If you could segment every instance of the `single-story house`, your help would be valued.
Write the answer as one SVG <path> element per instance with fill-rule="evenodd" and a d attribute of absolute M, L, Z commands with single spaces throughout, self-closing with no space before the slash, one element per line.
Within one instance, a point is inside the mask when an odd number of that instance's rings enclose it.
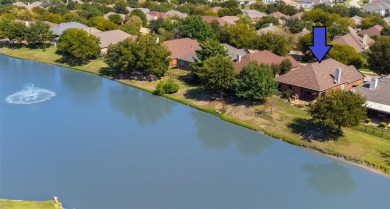
<path fill-rule="evenodd" d="M 260 64 L 269 64 L 267 65 L 276 64 L 280 64 L 283 60 L 288 59 L 292 64 L 292 68 L 295 69 L 300 67 L 299 63 L 292 57 L 291 56 L 287 56 L 285 57 L 279 56 L 269 51 L 265 50 L 263 51 L 259 51 L 251 54 L 247 54 L 243 56 L 240 54 L 238 54 L 234 64 L 235 66 L 235 71 L 238 73 L 247 65 L 252 61 L 254 61 Z"/>
<path fill-rule="evenodd" d="M 332 43 L 337 44 L 343 44 L 348 45 L 354 48 L 356 52 L 360 53 L 361 52 L 369 48 L 369 47 L 373 42 L 374 44 L 374 40 L 370 38 L 370 37 L 366 35 L 362 37 L 354 33 L 350 33 L 343 36 L 335 36 L 333 39 Z"/>
<path fill-rule="evenodd" d="M 103 32 L 93 27 L 88 27 L 86 28 L 81 28 L 90 34 L 94 35 L 95 34 Z"/>
<path fill-rule="evenodd" d="M 271 22 L 268 27 L 262 28 L 256 31 L 256 32 L 259 36 L 261 34 L 270 32 L 282 34 L 286 34 L 286 32 L 282 29 L 276 26 L 274 26 Z"/>
<path fill-rule="evenodd" d="M 355 25 L 360 25 L 362 18 L 359 16 L 358 16 L 354 15 L 356 16 L 350 17 L 351 18 L 349 19 L 353 21 Z"/>
<path fill-rule="evenodd" d="M 287 19 L 291 18 L 289 16 L 282 13 L 278 11 L 274 12 L 268 15 L 272 17 L 273 17 L 277 19 Z"/>
<path fill-rule="evenodd" d="M 216 6 L 217 7 L 212 7 L 211 10 L 216 13 L 218 13 L 219 10 L 223 8 L 222 7 Z"/>
<path fill-rule="evenodd" d="M 171 10 L 165 13 L 168 17 L 173 17 L 175 16 L 181 18 L 186 18 L 188 15 L 185 13 L 180 12 L 175 10 Z"/>
<path fill-rule="evenodd" d="M 390 116 L 390 76 L 386 76 L 388 77 L 378 78 L 372 78 L 372 80 L 362 86 L 356 87 L 351 89 L 352 92 L 358 93 L 365 97 L 366 99 L 366 105 L 368 109 L 376 113 L 382 114 L 386 114 Z"/>
<path fill-rule="evenodd" d="M 390 11 L 390 0 L 373 0 L 369 2 L 371 3 L 366 4 L 363 6 L 363 10 L 367 12 L 374 12 L 379 14 L 382 16 L 386 16 L 384 15 Z"/>
<path fill-rule="evenodd" d="M 220 18 L 224 21 L 226 21 L 224 22 L 228 25 L 232 25 L 236 23 L 237 20 L 238 22 L 239 18 L 240 17 L 234 16 L 224 16 Z"/>
<path fill-rule="evenodd" d="M 87 28 L 89 27 L 85 25 L 77 22 L 68 22 L 66 23 L 62 23 L 57 25 L 50 28 L 53 32 L 55 35 L 60 36 L 65 30 L 70 29 L 76 28 L 81 29 Z"/>
<path fill-rule="evenodd" d="M 194 51 L 189 54 L 182 56 L 178 58 L 177 59 L 177 68 L 183 70 L 190 71 L 191 69 L 191 64 L 195 62 L 197 59 L 196 51 Z"/>
<path fill-rule="evenodd" d="M 106 13 L 103 17 L 105 18 L 103 19 L 109 20 L 108 16 L 109 17 L 111 15 L 117 14 L 118 15 L 121 17 L 122 21 L 124 21 L 126 17 L 127 16 L 123 14 L 119 14 L 114 12 L 110 12 Z"/>
<path fill-rule="evenodd" d="M 112 30 L 110 31 L 106 31 L 94 34 L 94 36 L 98 37 L 100 39 L 100 43 L 99 45 L 101 49 L 101 54 L 106 54 L 109 46 L 112 44 L 116 44 L 127 39 L 135 39 L 138 37 L 134 35 L 131 35 L 121 30 Z"/>
<path fill-rule="evenodd" d="M 276 2 L 276 0 L 262 0 L 263 3 L 268 4 L 272 4 Z"/>
<path fill-rule="evenodd" d="M 370 28 L 363 30 L 362 30 L 357 33 L 361 36 L 368 35 L 369 37 L 378 36 L 379 36 L 381 31 L 383 28 L 383 27 L 379 25 L 375 25 Z"/>
<path fill-rule="evenodd" d="M 204 22 L 208 23 L 212 23 L 214 22 L 219 23 L 217 24 L 221 27 L 223 27 L 226 23 L 222 18 L 214 16 L 201 16 L 201 18 L 202 18 Z"/>
<path fill-rule="evenodd" d="M 339 89 L 349 91 L 352 87 L 361 85 L 364 81 L 364 75 L 353 66 L 347 66 L 333 59 L 327 59 L 319 63 L 312 63 L 282 75 L 276 78 L 280 85 L 280 90 L 283 92 L 290 90 L 293 92 L 293 95 L 297 95 L 300 100 L 310 101 L 315 99 L 320 96 L 325 95 L 333 90 Z"/>
<path fill-rule="evenodd" d="M 188 38 L 182 38 L 180 39 L 176 39 L 163 42 L 163 46 L 167 48 L 171 53 L 171 57 L 170 55 L 171 60 L 170 67 L 179 67 L 182 66 L 178 64 L 178 59 L 194 53 L 196 50 L 200 50 L 201 48 L 197 40 L 195 40 Z"/>
<path fill-rule="evenodd" d="M 18 7 L 22 7 L 26 9 L 30 10 L 35 7 L 42 7 L 42 2 L 38 1 L 31 3 L 28 2 L 26 5 L 24 2 L 16 2 L 11 5 L 13 5 Z"/>
<path fill-rule="evenodd" d="M 249 51 L 246 49 L 238 49 L 228 44 L 224 43 L 223 44 L 224 48 L 226 49 L 232 61 L 236 62 L 237 60 L 238 59 L 243 56 L 249 54 Z"/>
<path fill-rule="evenodd" d="M 291 16 L 290 15 L 290 19 L 294 19 L 301 20 L 303 15 L 303 12 L 300 12 L 295 14 Z"/>
<path fill-rule="evenodd" d="M 256 10 L 242 10 L 243 14 L 243 16 L 247 16 L 248 17 L 253 21 L 257 21 L 261 19 L 265 16 L 267 16 L 267 14 L 260 12 Z"/>
<path fill-rule="evenodd" d="M 241 5 L 248 5 L 252 4 L 256 2 L 256 0 L 235 0 Z"/>
<path fill-rule="evenodd" d="M 154 19 L 152 20 L 157 20 L 158 18 L 162 18 L 164 19 L 169 17 L 168 15 L 162 12 L 155 11 L 152 11 L 148 12 L 148 15 L 152 17 Z"/>
<path fill-rule="evenodd" d="M 383 19 L 388 25 L 390 25 L 390 16 Z"/>

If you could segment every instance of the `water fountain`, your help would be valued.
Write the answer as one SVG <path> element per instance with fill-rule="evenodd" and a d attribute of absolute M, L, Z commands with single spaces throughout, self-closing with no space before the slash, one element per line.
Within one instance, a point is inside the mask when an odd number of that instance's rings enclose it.
<path fill-rule="evenodd" d="M 22 90 L 10 95 L 5 99 L 7 103 L 18 104 L 30 104 L 42 102 L 47 100 L 56 95 L 54 92 L 47 90 L 42 88 L 34 87 L 34 85 L 30 83 L 26 84 L 25 84 Z"/>

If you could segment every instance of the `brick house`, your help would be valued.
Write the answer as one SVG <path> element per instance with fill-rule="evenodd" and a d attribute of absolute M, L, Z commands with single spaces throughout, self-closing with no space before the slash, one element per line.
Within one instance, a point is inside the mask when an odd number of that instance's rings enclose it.
<path fill-rule="evenodd" d="M 187 58 L 191 58 L 191 56 L 190 55 L 195 53 L 196 51 L 201 49 L 199 45 L 198 41 L 188 38 L 180 38 L 182 39 L 178 39 L 166 41 L 161 44 L 168 49 L 167 50 L 171 52 L 171 57 L 170 55 L 171 60 L 170 67 L 173 68 L 178 67 L 180 69 L 179 67 L 183 66 L 186 64 L 181 63 L 181 65 L 179 66 L 178 59 L 182 58 L 183 62 L 187 60 Z M 190 70 L 188 69 L 187 68 L 183 70 Z"/>
<path fill-rule="evenodd" d="M 276 78 L 280 85 L 280 90 L 283 92 L 290 90 L 293 92 L 293 95 L 297 95 L 298 99 L 310 101 L 315 99 L 319 96 L 325 95 L 333 90 L 339 89 L 349 91 L 352 87 L 360 85 L 364 83 L 364 75 L 353 66 L 347 66 L 333 59 L 328 59 L 318 63 L 312 63 L 305 66 L 289 72 Z"/>

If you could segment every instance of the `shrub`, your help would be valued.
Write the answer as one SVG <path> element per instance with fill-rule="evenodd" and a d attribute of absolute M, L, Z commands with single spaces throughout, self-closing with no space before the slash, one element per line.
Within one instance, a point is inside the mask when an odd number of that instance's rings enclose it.
<path fill-rule="evenodd" d="M 386 128 L 388 125 L 388 123 L 386 122 L 381 122 L 379 126 L 383 128 Z"/>
<path fill-rule="evenodd" d="M 371 118 L 366 118 L 365 121 L 365 123 L 371 123 Z"/>
<path fill-rule="evenodd" d="M 297 104 L 296 107 L 301 108 L 302 108 L 306 105 L 301 104 Z"/>
<path fill-rule="evenodd" d="M 167 94 L 171 94 L 175 93 L 179 90 L 179 86 L 173 79 L 170 79 L 166 80 L 162 80 L 158 83 L 154 92 L 154 94 L 159 95 Z"/>
<path fill-rule="evenodd" d="M 293 93 L 291 90 L 286 90 L 288 91 L 284 91 L 282 94 L 282 98 L 286 99 L 290 99 Z"/>

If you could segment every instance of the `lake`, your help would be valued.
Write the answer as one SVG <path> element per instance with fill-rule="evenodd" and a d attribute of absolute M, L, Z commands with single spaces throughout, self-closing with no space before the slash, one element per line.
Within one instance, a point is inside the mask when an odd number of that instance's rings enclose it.
<path fill-rule="evenodd" d="M 278 209 L 296 208 L 303 209 L 328 208 L 390 209 L 390 178 L 353 165 L 306 150 L 221 120 L 216 116 L 199 111 L 182 104 L 135 89 L 101 77 L 56 66 L 0 56 L 0 198 L 34 200 L 47 200 L 56 195 L 67 209 L 249 209 L 261 208 Z M 19 93 L 28 82 L 32 84 Z M 28 95 L 24 100 L 21 95 Z"/>

